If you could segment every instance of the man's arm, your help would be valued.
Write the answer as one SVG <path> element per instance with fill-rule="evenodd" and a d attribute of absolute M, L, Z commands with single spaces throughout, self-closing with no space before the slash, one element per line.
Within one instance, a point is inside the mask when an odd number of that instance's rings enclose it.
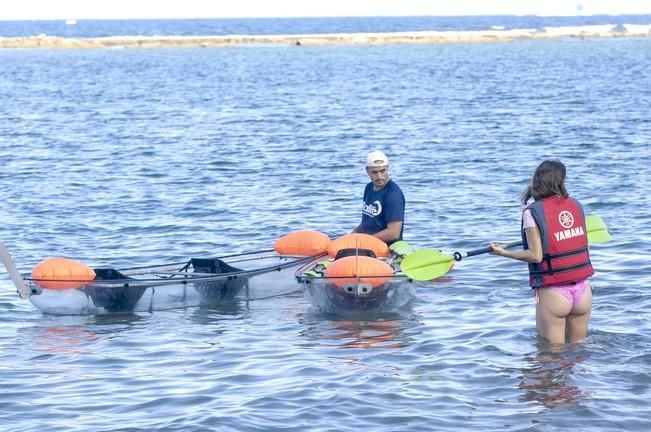
<path fill-rule="evenodd" d="M 393 221 L 388 223 L 385 229 L 374 234 L 374 236 L 382 240 L 387 243 L 393 242 L 399 239 L 402 227 L 402 221 Z"/>

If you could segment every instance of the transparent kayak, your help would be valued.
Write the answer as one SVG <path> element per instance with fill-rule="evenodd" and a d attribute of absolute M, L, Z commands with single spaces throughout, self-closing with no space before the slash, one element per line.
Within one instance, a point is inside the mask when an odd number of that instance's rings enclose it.
<path fill-rule="evenodd" d="M 150 266 L 117 269 L 104 267 L 94 268 L 95 277 L 92 281 L 66 280 L 56 279 L 57 284 L 78 285 L 73 288 L 48 288 L 53 281 L 33 278 L 31 273 L 19 273 L 11 257 L 4 246 L 0 244 L 0 255 L 21 297 L 29 299 L 33 305 L 45 313 L 60 315 L 76 315 L 151 311 L 211 304 L 233 300 L 239 295 L 246 296 L 250 291 L 263 292 L 272 284 L 275 291 L 297 288 L 293 272 L 298 267 L 315 260 L 318 256 L 284 256 L 270 250 L 211 258 L 192 258 L 185 262 L 173 263 Z"/>
<path fill-rule="evenodd" d="M 399 263 L 392 263 L 393 272 L 392 276 L 378 275 L 328 277 L 322 269 L 334 260 L 324 260 L 323 258 L 314 260 L 296 270 L 295 275 L 297 281 L 302 285 L 306 297 L 313 306 L 324 312 L 333 313 L 378 312 L 394 312 L 408 304 L 416 295 L 417 283 L 400 272 Z"/>

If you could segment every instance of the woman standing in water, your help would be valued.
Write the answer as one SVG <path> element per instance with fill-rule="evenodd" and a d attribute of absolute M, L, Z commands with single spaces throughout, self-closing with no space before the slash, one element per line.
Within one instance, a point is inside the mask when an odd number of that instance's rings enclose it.
<path fill-rule="evenodd" d="M 523 251 L 508 251 L 495 242 L 491 244 L 493 254 L 515 259 L 529 263 L 530 286 L 534 289 L 536 301 L 536 325 L 539 335 L 552 343 L 574 342 L 586 338 L 592 305 L 592 296 L 589 278 L 594 272 L 590 261 L 585 217 L 581 204 L 569 196 L 565 186 L 566 168 L 560 161 L 545 160 L 537 167 L 530 184 L 523 194 L 523 203 L 525 207 L 522 218 L 522 227 Z"/>

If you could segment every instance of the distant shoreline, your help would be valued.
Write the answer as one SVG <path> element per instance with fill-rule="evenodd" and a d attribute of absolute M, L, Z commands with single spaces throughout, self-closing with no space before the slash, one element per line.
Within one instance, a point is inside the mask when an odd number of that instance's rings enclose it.
<path fill-rule="evenodd" d="M 505 42 L 534 39 L 604 38 L 651 37 L 651 25 L 641 25 L 626 24 L 622 25 L 602 25 L 559 27 L 548 27 L 537 29 L 487 30 L 479 31 L 427 31 L 376 33 L 348 33 L 277 35 L 172 36 L 119 36 L 88 38 L 71 38 L 43 35 L 23 37 L 0 37 L 0 48 L 94 49 L 101 48 L 145 48 L 224 47 L 246 45 L 294 45 L 299 46 L 336 45 L 422 44 L 472 43 L 491 42 Z"/>

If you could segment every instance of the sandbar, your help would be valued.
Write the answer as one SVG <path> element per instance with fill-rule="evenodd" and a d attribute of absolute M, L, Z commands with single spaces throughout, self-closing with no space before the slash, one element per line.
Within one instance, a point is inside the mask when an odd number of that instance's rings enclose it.
<path fill-rule="evenodd" d="M 0 37 L 0 48 L 96 49 L 101 48 L 148 48 L 223 47 L 249 45 L 280 45 L 303 46 L 332 45 L 426 44 L 505 42 L 535 39 L 571 39 L 642 37 L 651 37 L 651 24 L 647 25 L 619 24 L 621 25 L 604 25 L 561 27 L 549 27 L 530 29 L 518 29 L 471 31 L 424 31 L 381 33 L 341 33 L 319 34 L 255 35 L 174 36 L 119 36 L 88 38 L 72 38 L 44 35 L 21 37 Z"/>

